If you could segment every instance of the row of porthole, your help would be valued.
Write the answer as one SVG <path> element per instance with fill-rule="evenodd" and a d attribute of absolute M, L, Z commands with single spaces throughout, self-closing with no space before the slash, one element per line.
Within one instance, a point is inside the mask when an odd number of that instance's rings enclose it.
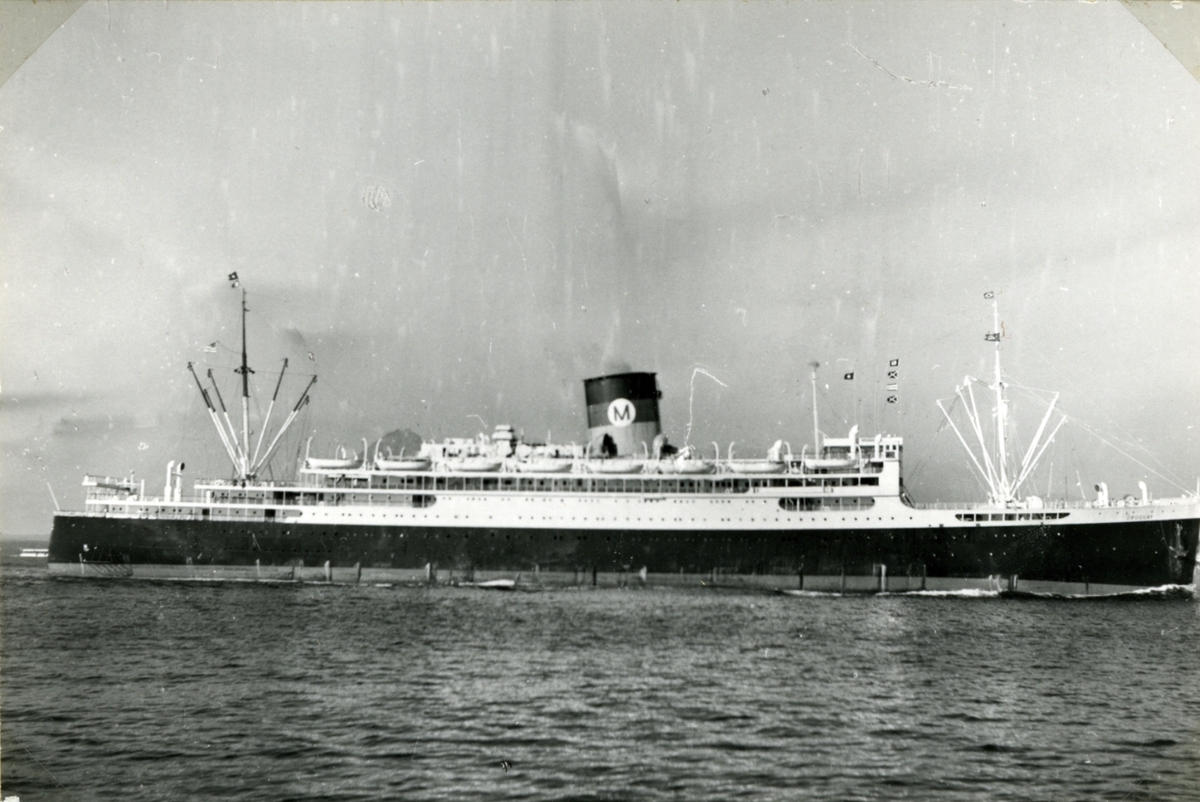
<path fill-rule="evenodd" d="M 377 518 L 397 518 L 401 517 L 401 513 L 393 513 L 389 514 L 381 513 L 357 513 L 349 511 L 342 511 L 339 517 L 359 519 L 369 518 L 373 519 Z M 881 517 L 874 519 L 868 516 L 863 518 L 864 521 L 877 520 L 885 520 Z M 453 519 L 457 520 L 468 516 L 464 515 L 454 514 Z M 428 519 L 430 516 L 427 512 L 420 515 L 421 519 Z M 434 514 L 432 517 L 436 520 L 441 518 L 440 514 Z M 546 516 L 542 516 L 541 520 L 554 520 Z M 789 519 L 789 521 L 796 520 L 803 522 L 805 519 Z M 488 520 L 494 519 L 492 515 L 487 515 Z M 530 520 L 537 520 L 539 519 L 531 515 Z M 523 520 L 524 516 L 518 516 L 518 520 Z M 829 521 L 828 516 L 820 520 Z M 605 520 L 602 517 L 595 520 Z M 858 517 L 851 519 L 857 521 Z M 727 521 L 733 519 L 720 519 Z M 914 520 L 910 515 L 909 520 Z M 573 516 L 572 521 L 577 520 Z M 894 516 L 889 519 L 895 520 Z M 586 517 L 582 520 L 589 520 Z M 642 520 L 638 517 L 636 520 Z M 781 520 L 777 518 L 776 521 Z"/>
<path fill-rule="evenodd" d="M 560 504 L 580 502 L 593 503 L 610 500 L 604 496 L 597 498 L 584 498 L 558 499 Z M 520 498 L 501 497 L 499 500 L 504 502 L 519 501 L 523 503 L 544 503 L 546 499 L 534 497 Z M 737 499 L 740 504 L 752 503 L 769 504 L 780 499 L 768 498 L 757 499 L 753 498 Z M 489 498 L 460 497 L 460 501 L 473 502 L 484 502 L 491 503 L 497 500 Z M 671 503 L 680 504 L 693 504 L 693 498 L 667 498 Z M 707 499 L 712 503 L 725 504 L 732 504 L 734 500 L 722 498 Z M 342 509 L 341 514 L 345 516 L 355 515 L 355 511 Z M 660 500 L 642 498 L 641 501 Z M 409 505 L 398 505 L 407 510 Z M 352 506 L 373 506 L 371 505 L 348 505 Z M 823 501 L 827 497 L 820 497 Z M 418 508 L 415 504 L 412 508 Z"/>
<path fill-rule="evenodd" d="M 341 534 L 324 532 L 318 536 L 318 544 L 323 543 L 327 537 L 332 543 L 336 544 L 338 540 L 365 538 L 376 539 L 379 535 L 368 532 L 350 532 Z M 952 541 L 970 538 L 972 535 L 962 534 L 937 534 L 937 540 L 944 541 Z M 806 535 L 788 535 L 784 534 L 779 537 L 785 541 L 806 537 Z M 1021 535 L 1010 532 L 998 533 L 998 537 L 1007 538 L 1023 537 Z M 468 538 L 473 534 L 480 534 L 469 532 L 456 533 L 463 538 Z M 443 537 L 448 538 L 455 537 L 455 532 L 445 532 Z M 893 532 L 887 533 L 889 538 L 904 537 Z M 566 535 L 552 534 L 552 539 L 563 539 Z M 199 548 L 199 540 L 192 540 L 193 549 Z M 526 533 L 523 537 L 532 538 L 537 536 L 532 533 Z M 498 537 L 498 532 L 488 532 L 492 538 Z M 404 533 L 402 532 L 391 536 L 404 538 Z M 679 536 L 666 534 L 664 538 L 669 539 Z M 587 534 L 576 535 L 581 539 L 587 539 Z M 1062 532 L 1055 532 L 1056 537 L 1062 537 Z M 511 533 L 505 533 L 504 538 L 511 538 Z M 435 533 L 432 537 L 438 537 Z"/>
<path fill-rule="evenodd" d="M 342 511 L 339 517 L 360 519 L 367 517 L 373 518 L 378 517 L 390 518 L 399 517 L 403 513 L 358 513 L 351 511 Z M 863 520 L 885 520 L 882 516 L 873 519 L 869 516 L 864 516 Z M 430 517 L 430 513 L 422 513 L 420 517 L 425 518 Z M 455 514 L 452 516 L 456 519 L 462 517 L 466 517 L 465 515 Z M 441 518 L 440 514 L 432 514 L 435 519 Z M 895 520 L 895 516 L 891 516 L 888 520 Z M 913 520 L 913 516 L 909 516 L 908 520 Z M 802 521 L 805 519 L 788 519 L 791 520 L 798 520 Z M 859 520 L 856 516 L 853 520 Z M 828 520 L 828 518 L 824 518 L 821 520 Z M 571 520 L 576 520 L 573 516 Z"/>
<path fill-rule="evenodd" d="M 344 539 L 348 537 L 365 537 L 376 538 L 379 534 L 366 532 L 332 533 L 325 531 L 318 535 L 319 539 L 329 538 L 336 539 Z M 938 534 L 938 540 L 955 540 L 968 538 L 972 535 L 964 534 Z M 1004 533 L 995 533 L 999 536 L 1007 538 L 1025 536 L 1025 533 L 1018 533 L 1006 532 Z M 231 530 L 225 530 L 224 534 L 228 536 L 246 533 L 236 533 Z M 291 530 L 286 530 L 282 534 L 283 538 L 292 536 Z M 261 534 L 264 538 L 268 536 L 266 532 L 248 533 L 252 536 Z M 1060 538 L 1064 535 L 1060 532 L 1047 533 Z M 684 522 L 683 519 L 677 518 L 671 522 Z M 733 522 L 732 519 L 722 519 L 723 522 Z M 939 530 L 928 530 L 933 531 L 945 532 L 944 528 Z M 404 533 L 400 532 L 397 536 L 404 537 Z M 463 536 L 468 536 L 473 533 L 467 532 Z M 494 537 L 497 533 L 493 532 L 490 534 Z M 660 519 L 661 523 L 666 519 Z M 750 522 L 756 522 L 754 518 Z M 448 532 L 447 537 L 452 536 Z"/>
<path fill-rule="evenodd" d="M 816 521 L 816 517 L 809 519 L 782 519 L 778 518 L 768 519 L 764 518 L 762 522 L 801 524 Z M 682 522 L 686 519 L 676 517 L 677 518 L 645 518 L 646 523 L 663 522 Z M 562 520 L 550 516 L 528 516 L 529 521 L 551 521 Z M 594 519 L 585 518 L 578 519 L 573 515 L 569 520 L 573 522 L 587 522 Z M 861 519 L 865 522 L 885 520 L 883 517 L 873 518 L 865 516 Z M 627 523 L 644 521 L 640 516 L 632 519 L 627 517 L 623 521 Z M 736 522 L 743 522 L 756 523 L 758 519 L 752 518 L 748 520 L 739 518 Z M 736 520 L 732 518 L 719 518 L 719 522 L 731 523 Z M 454 514 L 453 520 L 465 519 L 469 516 Z M 598 517 L 593 520 L 600 523 L 609 519 L 603 517 Z M 521 521 L 526 520 L 526 516 L 518 515 L 516 520 Z M 820 518 L 823 523 L 830 520 L 828 516 Z M 693 523 L 698 520 L 694 517 L 686 520 Z M 612 522 L 621 522 L 621 519 L 613 517 Z M 856 522 L 860 519 L 856 516 L 849 519 Z M 494 520 L 494 516 L 488 515 L 487 520 Z M 434 515 L 434 519 L 440 519 L 441 515 Z M 897 519 L 893 516 L 887 520 L 894 521 Z M 423 514 L 422 519 L 430 517 Z M 908 521 L 914 520 L 910 515 Z M 370 514 L 373 519 L 376 514 Z M 845 521 L 845 518 L 835 519 Z M 363 516 L 353 516 L 359 518 Z"/>

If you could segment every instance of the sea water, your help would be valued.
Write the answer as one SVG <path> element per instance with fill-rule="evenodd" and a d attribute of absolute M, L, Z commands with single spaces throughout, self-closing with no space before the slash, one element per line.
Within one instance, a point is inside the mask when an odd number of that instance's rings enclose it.
<path fill-rule="evenodd" d="M 783 595 L 698 587 L 579 588 L 500 592 L 472 588 L 50 579 L 41 567 L 0 568 L 0 693 L 2 794 L 35 800 L 436 800 L 440 799 L 601 800 L 1049 800 L 1200 799 L 1200 604 L 1188 600 L 1088 601 L 1000 599 L 996 597 Z"/>

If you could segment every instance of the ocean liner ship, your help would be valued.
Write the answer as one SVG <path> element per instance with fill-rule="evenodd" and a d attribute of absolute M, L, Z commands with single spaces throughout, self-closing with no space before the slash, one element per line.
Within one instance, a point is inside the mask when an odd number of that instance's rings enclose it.
<path fill-rule="evenodd" d="M 230 478 L 198 480 L 186 497 L 174 462 L 168 465 L 162 495 L 147 495 L 143 479 L 85 476 L 85 510 L 56 512 L 48 556 L 49 571 L 62 576 L 373 582 L 430 582 L 504 586 L 651 584 L 744 585 L 791 591 L 836 592 L 958 591 L 1082 595 L 1113 594 L 1166 588 L 1193 594 L 1199 575 L 1200 502 L 1195 494 L 1153 499 L 1143 483 L 1140 497 L 1111 498 L 1102 483 L 1091 501 L 1041 499 L 1026 492 L 1034 466 L 1065 418 L 1052 425 L 1053 403 L 1020 461 L 1007 451 L 1005 427 L 1008 403 L 1000 367 L 999 334 L 986 335 L 996 343 L 995 370 L 990 382 L 970 380 L 957 391 L 968 419 L 961 427 L 942 409 L 989 492 L 986 502 L 925 506 L 910 499 L 901 477 L 902 438 L 894 435 L 823 437 L 818 427 L 814 364 L 814 448 L 797 453 L 779 441 L 761 458 L 735 457 L 733 447 L 674 450 L 660 432 L 656 375 L 637 371 L 584 380 L 589 436 L 583 446 L 528 442 L 505 424 L 490 435 L 425 443 L 418 453 L 384 454 L 364 441 L 362 454 L 304 458 L 293 481 L 267 481 L 260 477 L 286 431 L 308 400 L 313 377 L 275 436 L 263 448 L 274 397 L 252 448 L 243 290 L 242 319 L 242 428 L 234 426 L 214 381 L 207 388 L 189 365 L 233 469 Z M 974 385 L 982 385 L 996 423 L 995 438 L 985 438 Z"/>

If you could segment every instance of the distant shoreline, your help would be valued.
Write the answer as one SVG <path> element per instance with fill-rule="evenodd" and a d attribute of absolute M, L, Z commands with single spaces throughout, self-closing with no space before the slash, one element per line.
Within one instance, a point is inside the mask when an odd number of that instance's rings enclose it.
<path fill-rule="evenodd" d="M 49 543 L 50 535 L 12 535 L 0 534 L 0 564 L 9 566 L 24 565 L 32 567 L 45 564 L 45 559 L 25 558 L 20 557 L 22 549 L 31 548 L 47 548 Z"/>

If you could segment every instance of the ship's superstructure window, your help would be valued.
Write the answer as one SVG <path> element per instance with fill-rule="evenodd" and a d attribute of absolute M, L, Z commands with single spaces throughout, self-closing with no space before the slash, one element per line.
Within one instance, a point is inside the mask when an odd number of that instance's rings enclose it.
<path fill-rule="evenodd" d="M 890 483 L 883 461 L 876 458 L 860 460 L 851 470 L 811 470 L 796 463 L 781 473 L 761 475 L 741 473 L 731 470 L 707 474 L 637 473 L 616 475 L 576 470 L 556 474 L 497 471 L 422 470 L 418 471 L 354 471 L 302 470 L 298 484 L 233 480 L 214 480 L 196 484 L 196 495 L 188 506 L 175 506 L 180 499 L 149 500 L 130 494 L 124 499 L 114 493 L 109 482 L 94 481 L 89 493 L 89 514 L 110 513 L 165 518 L 254 521 L 278 521 L 305 516 L 305 508 L 423 508 L 433 505 L 440 494 L 481 500 L 480 496 L 519 496 L 528 500 L 554 498 L 620 497 L 651 501 L 700 496 L 736 498 L 779 504 L 788 511 L 865 509 L 873 505 L 877 487 Z M 1001 512 L 995 520 L 1044 520 L 1048 515 L 1033 516 Z M 962 521 L 990 520 L 987 513 Z"/>
<path fill-rule="evenodd" d="M 468 492 L 569 493 L 656 493 L 675 494 L 742 493 L 764 489 L 787 488 L 807 488 L 876 487 L 880 485 L 878 464 L 865 466 L 857 473 L 818 472 L 801 475 L 746 477 L 730 474 L 717 474 L 702 477 L 641 474 L 618 476 L 575 474 L 564 476 L 516 476 L 509 474 L 474 475 L 457 473 L 431 473 L 358 477 L 335 474 L 309 473 L 302 478 L 307 486 L 374 492 L 398 490 Z M 299 493 L 276 491 L 270 495 L 276 503 L 305 504 L 308 500 Z M 239 499 L 236 494 L 217 491 L 213 498 L 226 503 L 262 503 L 262 498 Z"/>
<path fill-rule="evenodd" d="M 875 503 L 875 499 L 871 497 L 787 497 L 779 499 L 779 506 L 784 510 L 792 512 L 829 511 L 843 511 L 871 509 Z"/>
<path fill-rule="evenodd" d="M 1025 521 L 1057 520 L 1067 517 L 1069 512 L 1053 512 L 1007 513 L 986 512 L 972 513 L 959 513 L 954 516 L 959 520 L 965 522 L 984 522 Z"/>

